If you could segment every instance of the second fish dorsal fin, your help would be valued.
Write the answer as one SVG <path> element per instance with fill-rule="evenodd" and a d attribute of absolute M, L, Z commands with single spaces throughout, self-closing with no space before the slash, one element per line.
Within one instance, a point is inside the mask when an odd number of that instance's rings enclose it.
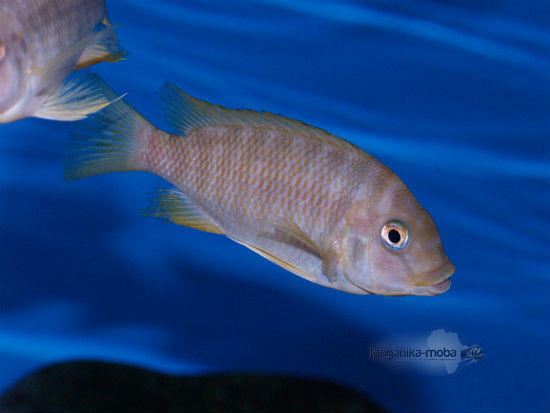
<path fill-rule="evenodd" d="M 251 126 L 282 130 L 295 135 L 307 135 L 312 138 L 332 145 L 339 148 L 357 149 L 354 145 L 323 130 L 293 119 L 267 112 L 261 112 L 244 109 L 230 109 L 217 105 L 211 104 L 203 100 L 197 99 L 184 92 L 170 82 L 163 85 L 160 91 L 160 103 L 164 110 L 168 123 L 179 132 L 185 134 L 198 127 L 205 126 Z"/>
<path fill-rule="evenodd" d="M 185 197 L 184 193 L 177 189 L 164 189 L 159 189 L 155 202 L 151 206 L 146 209 L 141 211 L 144 215 L 165 219 L 176 224 L 191 227 L 200 230 L 213 233 L 224 233 L 215 222 L 214 222 L 189 200 Z"/>

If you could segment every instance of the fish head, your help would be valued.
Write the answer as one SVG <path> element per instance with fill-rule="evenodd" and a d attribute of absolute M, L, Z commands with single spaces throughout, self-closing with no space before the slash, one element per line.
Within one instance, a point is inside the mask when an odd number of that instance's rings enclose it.
<path fill-rule="evenodd" d="M 421 206 L 408 189 L 395 175 L 390 183 L 378 192 L 377 202 L 364 202 L 356 207 L 352 207 L 347 217 L 343 233 L 340 267 L 347 280 L 364 291 L 373 294 L 394 296 L 407 295 L 436 295 L 446 292 L 450 287 L 450 277 L 456 269 L 444 252 L 437 228 L 428 212 Z"/>
<path fill-rule="evenodd" d="M 20 31 L 16 29 L 16 21 L 8 17 L 12 16 L 0 11 L 0 122 L 2 119 L 3 115 L 19 101 L 24 92 L 25 74 L 26 68 L 24 64 L 25 60 L 25 41 Z"/>

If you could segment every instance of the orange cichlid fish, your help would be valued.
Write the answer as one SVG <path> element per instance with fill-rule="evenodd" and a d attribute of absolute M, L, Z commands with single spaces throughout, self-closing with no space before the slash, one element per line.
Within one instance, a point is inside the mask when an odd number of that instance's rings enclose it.
<path fill-rule="evenodd" d="M 148 210 L 147 214 L 166 218 L 177 224 L 225 235 L 289 271 L 314 283 L 354 294 L 405 295 L 435 295 L 448 291 L 455 268 L 444 252 L 436 226 L 427 211 L 423 209 L 402 181 L 386 166 L 354 145 L 325 131 L 285 117 L 264 112 L 226 109 L 192 97 L 170 84 L 162 87 L 161 96 L 169 121 L 181 135 L 170 134 L 154 127 L 125 102 L 119 100 L 79 125 L 73 139 L 64 178 L 72 180 L 113 171 L 147 171 L 161 176 L 177 188 L 159 191 L 158 205 Z M 115 98 L 116 94 L 105 87 L 107 96 Z"/>
<path fill-rule="evenodd" d="M 97 77 L 81 73 L 68 77 L 74 70 L 86 67 L 102 61 L 119 61 L 127 54 L 118 45 L 114 30 L 107 17 L 105 5 L 105 0 L 0 0 L 0 123 L 6 123 L 29 117 L 35 117 L 58 120 L 79 120 L 109 104 L 97 83 Z"/>

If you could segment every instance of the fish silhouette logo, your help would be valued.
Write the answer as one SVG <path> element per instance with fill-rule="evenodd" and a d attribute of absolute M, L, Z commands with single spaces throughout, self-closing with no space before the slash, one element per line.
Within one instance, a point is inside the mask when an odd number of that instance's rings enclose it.
<path fill-rule="evenodd" d="M 468 365 L 476 362 L 484 358 L 485 356 L 483 349 L 478 345 L 473 345 L 463 348 L 461 351 L 461 357 L 464 359 L 461 361 L 465 361 L 469 360 L 469 362 L 465 365 Z"/>
<path fill-rule="evenodd" d="M 437 375 L 443 373 L 454 374 L 462 365 L 461 369 L 486 357 L 481 346 L 477 345 L 466 346 L 460 340 L 457 333 L 440 329 L 434 330 L 425 340 L 420 336 L 401 336 L 392 340 L 386 340 L 369 348 L 369 358 L 395 362 L 399 366 L 415 367 L 422 371 Z"/>

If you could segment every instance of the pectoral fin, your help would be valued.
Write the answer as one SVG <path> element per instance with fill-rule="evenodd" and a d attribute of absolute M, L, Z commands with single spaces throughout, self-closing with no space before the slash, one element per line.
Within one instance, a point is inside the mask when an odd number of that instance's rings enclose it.
<path fill-rule="evenodd" d="M 309 274 L 305 272 L 299 268 L 288 262 L 268 252 L 257 247 L 251 245 L 247 243 L 239 241 L 234 239 L 234 241 L 240 244 L 245 246 L 268 260 L 283 268 L 292 273 L 313 282 L 317 281 Z"/>
<path fill-rule="evenodd" d="M 330 283 L 336 282 L 338 278 L 338 270 L 339 258 L 333 249 L 326 249 L 316 243 L 310 238 L 308 234 L 303 231 L 293 220 L 287 217 L 275 219 L 275 228 L 289 235 L 300 243 L 306 246 L 317 255 L 322 261 L 322 273 L 326 276 Z"/>
<path fill-rule="evenodd" d="M 39 77 L 39 82 L 38 95 L 48 95 L 60 85 L 68 74 L 75 70 L 84 50 L 89 47 L 93 47 L 108 41 L 114 34 L 112 27 L 106 27 L 101 30 L 93 32 L 83 38 L 69 47 L 59 54 L 46 65 L 41 67 L 34 67 L 33 74 Z"/>
<path fill-rule="evenodd" d="M 106 53 L 107 45 L 111 45 L 110 54 L 114 49 L 113 39 L 114 33 L 112 26 L 106 26 L 99 31 L 95 31 L 69 47 L 50 61 L 46 66 L 33 68 L 33 73 L 38 79 L 38 87 L 35 95 L 47 97 L 46 101 L 33 116 L 46 119 L 72 121 L 82 119 L 106 106 L 110 103 L 101 92 L 101 86 L 98 86 L 97 77 L 85 74 L 75 74 L 67 78 L 77 67 L 82 67 L 81 58 L 88 59 L 87 63 L 92 64 L 90 59 L 95 59 L 101 54 Z"/>
<path fill-rule="evenodd" d="M 101 62 L 116 62 L 122 60 L 126 57 L 127 53 L 119 44 L 113 27 L 106 18 L 103 22 L 104 26 L 101 30 L 101 35 L 94 38 L 95 42 L 86 47 L 78 60 L 76 67 L 78 69 L 82 69 Z"/>
<path fill-rule="evenodd" d="M 322 273 L 326 276 L 328 280 L 332 283 L 337 282 L 338 278 L 340 263 L 340 255 L 337 250 L 335 244 L 329 248 L 325 249 L 324 253 L 322 257 Z"/>
<path fill-rule="evenodd" d="M 302 244 L 310 249 L 320 257 L 322 257 L 322 251 L 320 247 L 313 241 L 311 239 L 308 234 L 307 234 L 291 219 L 287 217 L 279 217 L 273 219 L 274 223 L 274 227 L 276 231 L 281 231 L 289 236 L 298 242 L 297 245 Z"/>
<path fill-rule="evenodd" d="M 184 193 L 177 189 L 159 189 L 155 204 L 146 209 L 141 211 L 145 215 L 165 219 L 178 225 L 182 225 L 208 232 L 223 234 L 223 232 L 218 225 L 187 198 Z"/>

